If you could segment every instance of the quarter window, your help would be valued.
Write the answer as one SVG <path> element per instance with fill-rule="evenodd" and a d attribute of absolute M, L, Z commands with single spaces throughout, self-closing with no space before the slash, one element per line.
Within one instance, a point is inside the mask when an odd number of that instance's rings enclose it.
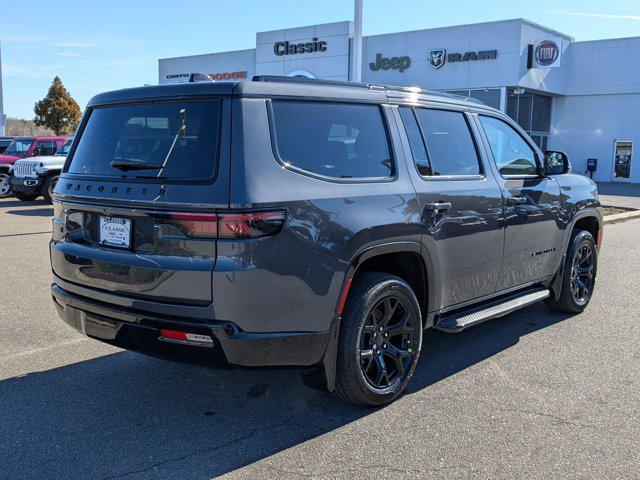
<path fill-rule="evenodd" d="M 430 176 L 433 174 L 425 146 L 413 109 L 409 108 L 400 108 L 400 112 L 409 142 L 415 165 L 420 175 L 425 176 Z"/>
<path fill-rule="evenodd" d="M 286 166 L 326 177 L 342 179 L 371 178 L 388 178 L 394 175 L 394 169 L 385 128 L 380 108 L 375 105 L 364 105 L 314 102 L 282 101 L 273 101 L 272 105 L 274 134 L 279 158 Z"/>
<path fill-rule="evenodd" d="M 538 174 L 536 158 L 534 151 L 517 131 L 503 121 L 493 117 L 479 116 L 480 120 L 489 142 L 495 162 L 502 176 L 534 176 Z"/>
<path fill-rule="evenodd" d="M 463 113 L 459 112 L 419 108 L 415 110 L 423 135 L 434 176 L 444 176 L 477 175 L 481 174 L 477 151 L 468 125 Z"/>

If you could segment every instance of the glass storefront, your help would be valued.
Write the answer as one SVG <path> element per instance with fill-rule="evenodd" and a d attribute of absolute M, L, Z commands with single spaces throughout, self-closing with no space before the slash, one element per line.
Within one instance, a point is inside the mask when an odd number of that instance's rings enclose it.
<path fill-rule="evenodd" d="M 524 89 L 519 89 L 509 88 L 507 91 L 507 98 L 506 113 L 520 125 L 531 137 L 534 141 L 543 151 L 547 149 L 548 139 L 550 130 L 551 112 L 551 97 L 531 92 Z"/>
<path fill-rule="evenodd" d="M 489 106 L 493 108 L 500 109 L 500 88 L 495 88 L 493 89 L 481 89 L 473 90 L 475 89 L 453 90 L 448 91 L 445 93 L 449 93 L 475 99 L 480 101 Z"/>

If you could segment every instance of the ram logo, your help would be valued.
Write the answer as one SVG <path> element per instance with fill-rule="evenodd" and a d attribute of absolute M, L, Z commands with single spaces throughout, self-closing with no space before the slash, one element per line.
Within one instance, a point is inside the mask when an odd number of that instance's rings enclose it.
<path fill-rule="evenodd" d="M 429 51 L 428 63 L 432 68 L 437 69 L 441 68 L 445 64 L 446 54 L 446 49 L 434 49 Z"/>

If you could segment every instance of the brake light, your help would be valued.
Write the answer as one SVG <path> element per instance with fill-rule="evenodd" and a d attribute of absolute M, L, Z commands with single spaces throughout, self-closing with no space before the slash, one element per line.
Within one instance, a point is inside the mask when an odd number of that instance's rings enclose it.
<path fill-rule="evenodd" d="M 153 215 L 159 218 L 166 219 L 180 227 L 187 236 L 203 238 L 237 239 L 248 238 L 258 238 L 275 234 L 279 232 L 284 224 L 286 216 L 284 211 L 277 211 L 261 212 L 207 213 L 170 213 Z"/>

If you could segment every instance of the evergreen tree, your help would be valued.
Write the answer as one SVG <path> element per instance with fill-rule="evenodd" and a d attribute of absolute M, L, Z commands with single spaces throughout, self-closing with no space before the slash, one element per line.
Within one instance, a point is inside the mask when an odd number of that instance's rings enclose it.
<path fill-rule="evenodd" d="M 35 104 L 35 123 L 39 126 L 45 126 L 51 129 L 58 135 L 70 135 L 75 131 L 81 116 L 81 111 L 76 101 L 71 97 L 58 76 L 56 76 L 53 81 L 45 98 Z"/>

